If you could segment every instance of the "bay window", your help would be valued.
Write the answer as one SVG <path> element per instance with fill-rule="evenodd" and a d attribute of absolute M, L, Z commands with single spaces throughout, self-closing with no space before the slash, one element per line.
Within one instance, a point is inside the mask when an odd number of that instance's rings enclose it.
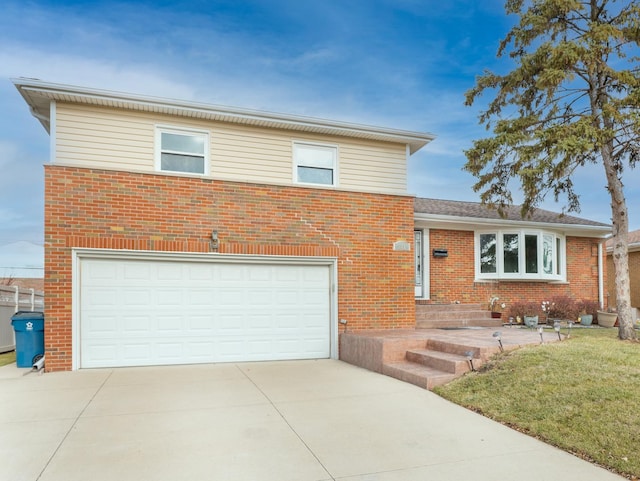
<path fill-rule="evenodd" d="M 563 268 L 565 241 L 564 236 L 556 233 L 544 231 L 523 230 L 502 230 L 482 232 L 476 232 L 476 277 L 488 279 L 557 280 L 556 281 L 566 280 L 566 275 Z"/>

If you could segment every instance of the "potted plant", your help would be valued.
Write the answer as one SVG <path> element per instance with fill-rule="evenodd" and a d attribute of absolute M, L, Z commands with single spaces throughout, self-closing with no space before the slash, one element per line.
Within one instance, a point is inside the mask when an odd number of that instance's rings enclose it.
<path fill-rule="evenodd" d="M 506 307 L 506 303 L 498 304 L 499 297 L 495 296 L 492 296 L 489 301 L 489 309 L 491 312 L 491 317 L 495 319 L 499 319 L 502 317 L 502 313 L 501 309 L 503 309 Z"/>
<path fill-rule="evenodd" d="M 598 309 L 599 305 L 597 301 L 583 299 L 577 303 L 579 312 L 579 316 L 578 318 L 581 325 L 585 326 L 589 326 L 592 324 L 594 316 L 596 316 Z"/>
<path fill-rule="evenodd" d="M 606 327 L 614 327 L 617 320 L 617 312 L 615 312 L 610 308 L 606 311 L 597 310 L 597 321 L 599 326 Z"/>
<path fill-rule="evenodd" d="M 509 312 L 509 316 L 514 318 L 519 323 L 523 321 L 527 327 L 535 327 L 538 323 L 538 311 L 539 307 L 537 303 L 521 301 L 512 302 Z"/>

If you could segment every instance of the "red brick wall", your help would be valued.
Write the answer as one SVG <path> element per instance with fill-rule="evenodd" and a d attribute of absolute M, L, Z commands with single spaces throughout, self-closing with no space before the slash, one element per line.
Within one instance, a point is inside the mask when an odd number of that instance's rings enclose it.
<path fill-rule="evenodd" d="M 346 319 L 350 330 L 414 327 L 415 323 L 413 252 L 391 250 L 394 241 L 413 241 L 413 199 L 409 197 L 225 182 L 206 179 L 85 169 L 48 165 L 45 169 L 45 257 L 46 325 L 45 340 L 48 371 L 71 369 L 71 334 L 72 286 L 71 247 L 80 247 L 140 250 L 208 252 L 211 230 L 218 230 L 221 253 L 310 256 L 330 256 L 338 258 L 338 317 Z"/>
<path fill-rule="evenodd" d="M 463 303 L 478 303 L 488 307 L 489 299 L 494 295 L 500 298 L 499 303 L 506 303 L 506 312 L 510 303 L 518 300 L 540 302 L 556 295 L 567 295 L 577 300 L 584 299 L 598 301 L 598 239 L 573 237 L 567 237 L 567 283 L 528 282 L 524 281 L 491 281 L 475 282 L 474 257 L 474 232 L 430 229 L 430 249 L 448 248 L 448 257 L 440 258 L 430 257 L 431 291 L 431 302 L 448 303 L 459 301 Z"/>

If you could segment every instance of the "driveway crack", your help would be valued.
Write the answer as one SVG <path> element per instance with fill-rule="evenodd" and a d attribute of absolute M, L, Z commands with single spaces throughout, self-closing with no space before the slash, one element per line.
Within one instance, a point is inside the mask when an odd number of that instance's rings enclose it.
<path fill-rule="evenodd" d="M 71 432 L 74 428 L 88 407 L 92 402 L 110 378 L 114 371 L 110 371 L 108 375 L 96 390 L 77 416 L 63 437 L 58 444 L 56 448 L 49 458 L 40 472 L 36 480 L 40 480 L 44 473 L 47 469 L 53 459 L 56 455 L 60 449 L 62 445 L 66 440 Z"/>
<path fill-rule="evenodd" d="M 288 427 L 295 435 L 305 447 L 308 451 L 317 461 L 327 474 L 330 480 L 335 481 L 336 479 L 329 471 L 316 454 L 291 424 L 273 401 L 248 374 L 244 371 L 236 364 L 235 366 L 254 387 L 267 399 L 269 403 L 278 414 Z"/>

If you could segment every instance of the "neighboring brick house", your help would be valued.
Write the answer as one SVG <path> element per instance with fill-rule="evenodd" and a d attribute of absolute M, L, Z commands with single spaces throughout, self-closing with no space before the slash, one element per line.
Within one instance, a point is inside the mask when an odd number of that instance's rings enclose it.
<path fill-rule="evenodd" d="M 640 230 L 636 230 L 628 233 L 628 243 L 629 263 L 631 306 L 637 309 L 640 308 Z M 609 307 L 615 307 L 616 302 L 615 287 L 614 283 L 615 279 L 614 268 L 612 254 L 613 249 L 612 238 L 606 241 L 607 257 L 607 295 Z M 640 315 L 636 311 L 636 316 Z"/>
<path fill-rule="evenodd" d="M 14 84 L 51 137 L 51 161 L 45 165 L 45 333 L 47 371 L 99 367 L 257 360 L 338 358 L 338 329 L 343 320 L 351 330 L 411 328 L 415 326 L 415 302 L 486 302 L 489 295 L 558 291 L 597 295 L 598 239 L 610 231 L 608 226 L 577 219 L 555 223 L 548 219 L 506 223 L 493 217 L 488 224 L 465 213 L 442 214 L 424 207 L 455 204 L 414 198 L 407 191 L 407 158 L 434 138 L 431 134 L 103 91 L 17 78 Z M 500 259 L 492 275 L 484 258 L 479 276 L 474 273 L 474 250 L 490 241 L 491 234 L 515 242 L 518 235 L 530 250 L 535 243 L 540 253 L 540 275 L 505 279 Z M 448 257 L 432 257 L 430 248 L 447 249 Z M 552 255 L 542 258 L 550 238 Z M 532 260 L 522 249 L 522 262 Z"/>

